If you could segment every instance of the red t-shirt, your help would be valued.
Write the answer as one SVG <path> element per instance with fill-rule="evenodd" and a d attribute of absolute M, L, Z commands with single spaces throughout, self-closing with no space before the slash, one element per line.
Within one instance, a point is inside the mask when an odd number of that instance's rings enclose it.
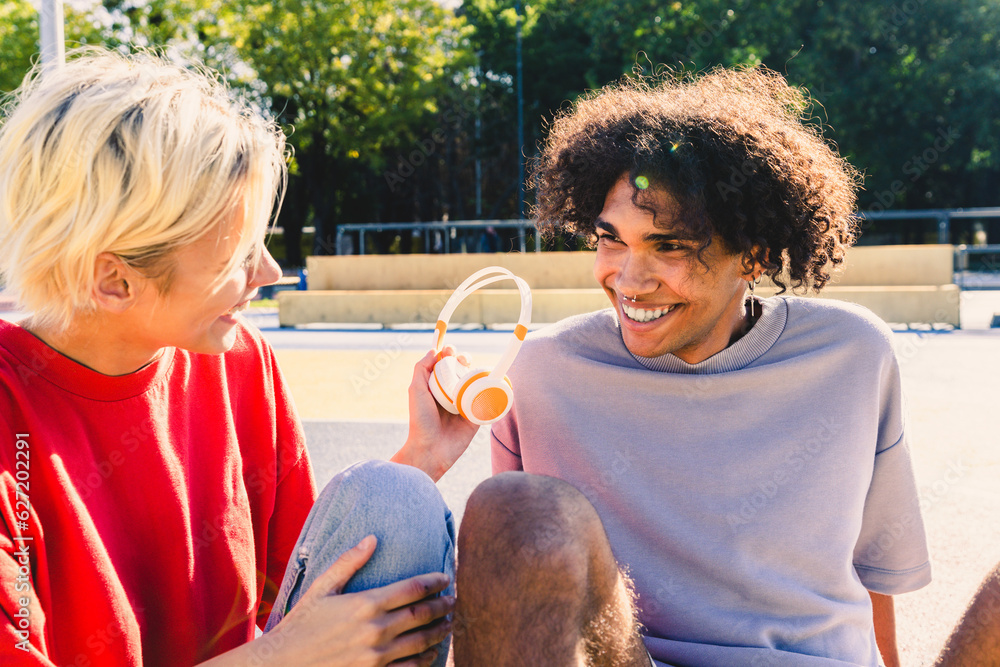
<path fill-rule="evenodd" d="M 202 355 L 168 347 L 157 360 L 133 374 L 117 377 L 101 375 L 61 355 L 18 326 L 0 320 L 0 663 L 85 667 L 101 665 L 192 665 L 253 639 L 255 621 L 263 626 L 296 539 L 317 494 L 302 430 L 271 349 L 258 332 L 242 325 L 234 348 L 223 355 Z"/>

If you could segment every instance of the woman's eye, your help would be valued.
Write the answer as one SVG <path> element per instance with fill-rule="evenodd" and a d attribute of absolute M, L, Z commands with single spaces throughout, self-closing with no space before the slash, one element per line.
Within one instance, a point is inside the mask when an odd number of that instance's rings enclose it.
<path fill-rule="evenodd" d="M 256 248 L 251 250 L 243 261 L 241 265 L 244 269 L 245 268 L 249 267 L 252 263 L 256 255 Z"/>

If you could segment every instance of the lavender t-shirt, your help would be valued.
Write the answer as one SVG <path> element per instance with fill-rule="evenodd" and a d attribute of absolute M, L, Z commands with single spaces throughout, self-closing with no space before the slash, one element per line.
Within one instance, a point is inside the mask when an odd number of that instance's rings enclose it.
<path fill-rule="evenodd" d="M 670 354 L 652 359 L 633 357 L 625 347 L 612 309 L 574 317 L 530 335 L 509 374 L 516 399 L 510 415 L 493 426 L 493 472 L 520 470 L 562 478 L 580 489 L 599 511 L 616 557 L 634 579 L 647 648 L 658 663 L 680 666 L 795 666 L 878 665 L 869 591 L 892 595 L 916 590 L 931 581 L 926 541 L 905 433 L 898 368 L 888 326 L 860 306 L 819 299 L 776 297 L 759 301 L 764 311 L 750 332 L 727 349 L 694 366 Z"/>

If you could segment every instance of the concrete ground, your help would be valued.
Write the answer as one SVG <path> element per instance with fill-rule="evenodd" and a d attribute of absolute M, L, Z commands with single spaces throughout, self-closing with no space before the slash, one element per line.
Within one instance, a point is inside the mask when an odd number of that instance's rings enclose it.
<path fill-rule="evenodd" d="M 934 582 L 923 590 L 897 597 L 898 634 L 904 666 L 930 665 L 985 573 L 1000 560 L 1000 486 L 997 482 L 1000 464 L 1000 329 L 988 329 L 993 313 L 1000 313 L 1000 292 L 963 292 L 961 332 L 899 330 L 895 335 L 909 417 L 908 428 L 934 571 Z M 279 330 L 274 312 L 250 310 L 251 317 L 271 341 L 303 419 L 318 483 L 323 484 L 338 470 L 359 459 L 389 457 L 406 437 L 406 391 L 414 363 L 431 344 L 431 330 Z M 463 457 L 438 485 L 459 519 L 470 491 L 490 474 L 488 434 L 484 428 Z M 449 342 L 487 366 L 495 360 L 506 343 L 508 331 L 458 331 L 449 334 Z M 0 318 L 16 319 L 17 313 L 0 312 Z"/>
<path fill-rule="evenodd" d="M 1000 292 L 963 293 L 963 331 L 908 331 L 897 326 L 896 341 L 909 417 L 910 440 L 935 577 L 929 587 L 896 598 L 899 640 L 903 665 L 910 667 L 930 665 L 986 572 L 1000 560 L 1000 484 L 1000 422 L 996 417 L 1000 402 L 1000 329 L 987 330 L 994 311 L 1000 314 Z M 414 363 L 431 344 L 430 330 L 279 330 L 264 313 L 255 316 L 273 345 L 303 418 L 319 484 L 347 464 L 368 457 L 388 458 L 406 437 L 406 391 Z M 488 433 L 483 428 L 465 455 L 438 485 L 459 519 L 471 489 L 490 474 Z M 509 334 L 503 331 L 450 332 L 448 341 L 486 365 L 496 359 Z"/>

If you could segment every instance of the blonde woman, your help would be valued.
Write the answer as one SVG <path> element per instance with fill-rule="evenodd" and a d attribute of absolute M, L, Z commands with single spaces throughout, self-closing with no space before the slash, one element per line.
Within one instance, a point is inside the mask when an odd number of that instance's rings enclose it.
<path fill-rule="evenodd" d="M 8 108 L 0 134 L 0 272 L 31 316 L 18 324 L 0 324 L 0 663 L 52 665 L 310 664 L 377 665 L 442 663 L 452 606 L 453 534 L 450 515 L 428 475 L 413 467 L 384 462 L 357 465 L 335 478 L 318 500 L 300 424 L 271 348 L 239 315 L 259 289 L 281 274 L 262 242 L 286 176 L 284 136 L 204 72 L 190 71 L 147 55 L 128 57 L 90 49 L 56 71 L 32 74 Z M 463 451 L 475 428 L 441 413 L 426 390 L 430 354 L 415 369 L 410 437 L 394 459 L 439 477 Z M 255 641 L 255 625 L 263 629 L 270 613 L 268 632 Z"/>

